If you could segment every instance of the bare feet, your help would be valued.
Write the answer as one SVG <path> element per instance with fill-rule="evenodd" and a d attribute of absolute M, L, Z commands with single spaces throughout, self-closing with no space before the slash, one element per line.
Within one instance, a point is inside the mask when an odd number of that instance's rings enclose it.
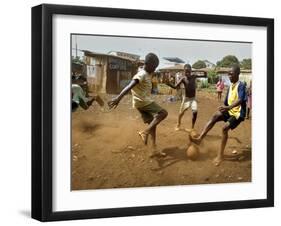
<path fill-rule="evenodd" d="M 200 137 L 196 137 L 191 134 L 189 134 L 189 137 L 191 141 L 198 145 L 200 145 L 200 144 L 202 140 Z"/>
<path fill-rule="evenodd" d="M 216 166 L 219 166 L 223 160 L 223 157 L 219 156 L 218 156 L 213 160 L 213 164 Z"/>
<path fill-rule="evenodd" d="M 176 126 L 175 129 L 175 131 L 179 131 L 180 130 L 180 126 Z"/>
<path fill-rule="evenodd" d="M 152 145 L 152 153 L 150 154 L 150 158 L 159 157 L 165 157 L 168 155 L 166 153 L 161 151 L 160 149 L 160 151 L 158 150 L 156 145 Z"/>
<path fill-rule="evenodd" d="M 106 113 L 105 107 L 101 107 L 100 110 L 100 111 L 104 113 L 105 111 Z"/>
<path fill-rule="evenodd" d="M 167 154 L 161 151 L 159 151 L 155 150 L 151 153 L 150 158 L 159 157 L 166 157 L 167 155 Z"/>
<path fill-rule="evenodd" d="M 138 133 L 138 134 L 144 143 L 146 145 L 147 145 L 148 139 L 148 134 L 142 131 L 141 131 L 139 132 Z"/>
<path fill-rule="evenodd" d="M 185 128 L 185 131 L 189 133 L 190 133 L 194 130 L 192 129 L 191 129 Z"/>

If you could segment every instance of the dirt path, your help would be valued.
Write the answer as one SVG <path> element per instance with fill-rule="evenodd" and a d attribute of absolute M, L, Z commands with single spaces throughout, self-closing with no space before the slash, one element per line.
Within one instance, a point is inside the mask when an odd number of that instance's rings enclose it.
<path fill-rule="evenodd" d="M 158 126 L 157 142 L 160 149 L 167 153 L 167 158 L 149 158 L 150 146 L 144 146 L 136 133 L 145 127 L 138 112 L 131 105 L 131 96 L 126 96 L 115 111 L 108 113 L 102 113 L 98 106 L 91 107 L 88 111 L 79 110 L 72 115 L 72 190 L 110 188 L 135 187 L 192 184 L 243 182 L 251 181 L 251 120 L 246 120 L 238 126 L 235 130 L 230 132 L 225 154 L 230 155 L 235 149 L 238 153 L 233 161 L 225 161 L 217 168 L 211 163 L 220 144 L 222 123 L 217 124 L 205 139 L 200 148 L 200 158 L 196 161 L 187 160 L 185 152 L 189 142 L 188 133 L 184 131 L 174 131 L 180 102 L 169 103 L 166 96 L 155 96 L 156 102 L 169 111 L 169 117 Z M 195 130 L 200 131 L 219 104 L 213 95 L 199 91 L 198 96 L 198 116 Z M 183 118 L 183 127 L 187 128 L 191 126 L 191 110 L 188 110 Z"/>

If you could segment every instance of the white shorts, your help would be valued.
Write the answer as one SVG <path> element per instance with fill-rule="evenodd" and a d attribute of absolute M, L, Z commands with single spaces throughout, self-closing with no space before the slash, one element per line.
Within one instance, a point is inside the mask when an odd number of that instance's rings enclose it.
<path fill-rule="evenodd" d="M 184 98 L 183 98 L 180 109 L 180 113 L 181 113 L 186 110 L 190 107 L 191 107 L 192 111 L 195 112 L 197 111 L 197 102 L 195 98 L 194 97 L 192 98 L 186 97 Z"/>

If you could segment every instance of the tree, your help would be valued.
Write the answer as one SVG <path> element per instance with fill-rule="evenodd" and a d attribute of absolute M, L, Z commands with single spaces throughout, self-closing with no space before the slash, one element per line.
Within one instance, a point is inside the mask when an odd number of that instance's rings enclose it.
<path fill-rule="evenodd" d="M 252 62 L 251 58 L 246 58 L 248 59 L 244 59 L 240 62 L 241 68 L 246 69 L 251 69 L 252 67 Z"/>
<path fill-rule="evenodd" d="M 214 84 L 216 82 L 217 74 L 215 71 L 216 70 L 209 70 L 207 75 L 208 79 L 208 81 L 212 84 Z"/>
<path fill-rule="evenodd" d="M 220 67 L 230 67 L 235 64 L 238 64 L 239 66 L 239 61 L 236 56 L 232 55 L 228 55 L 224 57 L 223 58 L 222 60 L 217 62 L 217 66 Z"/>
<path fill-rule="evenodd" d="M 192 66 L 192 68 L 198 69 L 205 68 L 206 68 L 206 63 L 204 61 L 200 60 L 196 61 Z"/>
<path fill-rule="evenodd" d="M 77 56 L 76 57 L 72 56 L 72 63 L 83 64 L 83 61 L 81 57 Z"/>

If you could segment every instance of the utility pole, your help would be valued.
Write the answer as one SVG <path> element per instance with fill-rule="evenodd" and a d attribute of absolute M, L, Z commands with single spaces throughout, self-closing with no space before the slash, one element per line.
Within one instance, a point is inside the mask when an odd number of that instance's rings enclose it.
<path fill-rule="evenodd" d="M 77 35 L 75 35 L 75 45 L 76 55 L 76 59 L 77 57 Z"/>

